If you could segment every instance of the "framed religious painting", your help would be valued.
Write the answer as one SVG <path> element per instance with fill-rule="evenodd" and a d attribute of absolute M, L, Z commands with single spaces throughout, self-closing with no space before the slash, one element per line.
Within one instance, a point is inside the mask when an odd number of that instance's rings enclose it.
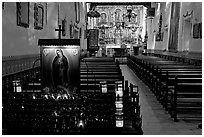
<path fill-rule="evenodd" d="M 193 38 L 196 39 L 201 39 L 202 37 L 202 23 L 197 23 L 193 25 Z"/>
<path fill-rule="evenodd" d="M 66 36 L 67 26 L 67 22 L 65 17 L 62 21 L 62 36 Z"/>
<path fill-rule="evenodd" d="M 75 2 L 75 17 L 76 21 L 75 19 L 76 23 L 78 23 L 80 22 L 80 6 L 79 2 Z"/>
<path fill-rule="evenodd" d="M 6 9 L 5 8 L 5 2 L 2 2 L 2 10 Z"/>
<path fill-rule="evenodd" d="M 44 8 L 42 4 L 35 3 L 34 8 L 34 28 L 39 30 L 42 29 L 43 29 L 43 21 L 44 17 L 43 19 L 44 15 L 43 17 L 44 13 Z"/>
<path fill-rule="evenodd" d="M 80 40 L 78 39 L 39 39 L 38 44 L 40 46 L 41 60 L 41 70 L 42 82 L 41 80 L 43 92 L 50 93 L 58 93 L 62 94 L 70 92 L 74 92 L 74 90 L 79 88 L 80 80 Z"/>
<path fill-rule="evenodd" d="M 202 23 L 199 23 L 199 31 L 200 37 L 202 40 Z"/>
<path fill-rule="evenodd" d="M 194 39 L 198 39 L 199 37 L 199 24 L 197 23 L 193 25 L 193 37 Z"/>
<path fill-rule="evenodd" d="M 17 26 L 21 26 L 27 28 L 29 27 L 29 2 L 18 2 L 16 3 L 17 15 Z"/>

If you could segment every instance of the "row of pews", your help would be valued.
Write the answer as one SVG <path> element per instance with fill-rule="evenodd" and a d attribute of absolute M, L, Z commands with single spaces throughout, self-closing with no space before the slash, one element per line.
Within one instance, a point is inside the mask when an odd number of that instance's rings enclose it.
<path fill-rule="evenodd" d="M 203 65 L 202 64 L 202 54 L 200 53 L 183 52 L 176 52 L 178 53 L 163 51 L 161 51 L 157 50 L 159 51 L 153 50 L 155 51 L 148 51 L 147 55 L 152 56 L 153 56 L 169 60 L 173 61 L 180 62 L 187 64 L 199 66 Z"/>
<path fill-rule="evenodd" d="M 202 120 L 202 67 L 200 66 L 190 65 L 185 63 L 172 61 L 166 59 L 153 56 L 146 56 L 140 55 L 142 56 L 132 56 L 128 57 L 128 65 L 137 75 L 151 90 L 155 95 L 157 99 L 174 120 L 174 121 L 178 121 L 180 119 L 187 120 L 191 120 L 199 122 L 203 121 Z"/>
<path fill-rule="evenodd" d="M 115 81 L 124 81 L 123 79 L 122 73 L 119 67 L 119 64 L 116 64 L 113 58 L 97 58 L 94 57 L 90 58 L 84 58 L 80 63 L 80 91 L 82 92 L 86 91 L 93 92 L 100 92 L 101 90 L 101 83 L 105 82 L 107 86 L 107 90 L 110 92 L 115 92 Z"/>
<path fill-rule="evenodd" d="M 142 118 L 140 114 L 139 97 L 138 91 L 137 93 L 133 93 L 133 89 L 131 83 L 129 86 L 126 80 L 126 84 L 124 84 L 124 77 L 122 76 L 122 72 L 119 66 L 119 62 L 113 58 L 106 58 L 102 57 L 94 58 L 96 57 L 89 58 L 85 58 L 81 60 L 80 65 L 80 90 L 83 94 L 88 92 L 92 93 L 100 93 L 104 94 L 109 93 L 115 93 L 116 97 L 115 104 L 116 113 L 115 111 L 116 121 L 116 125 L 120 131 L 115 132 L 115 134 L 143 134 L 142 129 Z M 121 86 L 121 89 L 119 89 L 119 86 Z M 121 90 L 121 92 L 117 91 Z"/>
<path fill-rule="evenodd" d="M 142 117 L 140 113 L 140 109 L 141 105 L 140 107 L 139 95 L 138 86 L 134 85 L 131 83 L 130 82 L 128 86 L 128 82 L 129 81 L 125 80 L 125 87 L 123 97 L 123 108 L 124 116 L 127 121 L 131 121 L 131 126 L 141 134 L 143 134 L 142 127 Z"/>

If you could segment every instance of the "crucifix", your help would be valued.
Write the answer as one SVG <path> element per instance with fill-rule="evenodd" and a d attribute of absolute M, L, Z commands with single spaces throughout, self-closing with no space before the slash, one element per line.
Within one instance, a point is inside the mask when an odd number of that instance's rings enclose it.
<path fill-rule="evenodd" d="M 63 30 L 62 28 L 61 30 L 61 25 L 59 25 L 59 29 L 55 29 L 55 31 L 59 31 L 58 39 L 61 39 L 61 33 Z"/>

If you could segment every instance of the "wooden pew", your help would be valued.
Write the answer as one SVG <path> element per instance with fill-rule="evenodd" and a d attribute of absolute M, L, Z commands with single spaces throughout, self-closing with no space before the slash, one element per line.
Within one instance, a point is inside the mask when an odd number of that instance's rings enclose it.
<path fill-rule="evenodd" d="M 176 81 L 173 89 L 169 90 L 171 91 L 171 117 L 176 121 L 179 119 L 195 119 L 201 121 L 202 119 L 202 83 L 179 83 L 177 77 L 175 77 L 175 81 Z"/>
<path fill-rule="evenodd" d="M 175 82 L 175 78 L 173 77 L 166 77 L 166 82 L 161 83 L 162 85 L 160 87 L 161 93 L 160 91 L 160 96 L 159 98 L 162 104 L 167 111 L 171 110 L 170 109 L 170 105 L 171 99 L 170 101 L 171 92 L 170 90 L 174 88 L 175 84 L 174 84 Z M 202 79 L 201 77 L 199 78 L 192 77 L 192 78 L 187 77 L 183 77 L 175 75 L 177 78 L 177 82 L 180 83 L 190 83 L 188 84 L 197 83 L 195 84 L 199 83 L 202 83 Z"/>
<path fill-rule="evenodd" d="M 146 63 L 147 68 L 145 69 L 143 69 L 142 75 L 145 83 L 151 88 L 153 87 L 152 91 L 153 89 L 153 92 L 155 88 L 157 88 L 157 83 L 156 85 L 158 78 L 159 75 L 163 75 L 164 74 L 159 74 L 158 70 L 159 71 L 160 71 L 164 69 L 165 68 L 172 68 L 170 69 L 175 71 L 168 71 L 170 72 L 169 75 L 171 77 L 180 74 L 178 73 L 182 73 L 180 75 L 183 77 L 193 77 L 193 76 L 197 77 L 201 77 L 202 70 L 198 69 L 195 71 L 192 70 L 192 67 L 192 66 L 181 65 L 177 66 L 179 65 L 176 66 L 177 62 L 176 64 L 173 64 L 172 62 L 168 64 L 167 65 L 165 61 L 164 65 L 162 61 L 158 62 L 151 62 L 152 64 L 150 64 Z M 177 71 L 176 69 L 180 68 L 178 69 L 182 68 L 183 70 L 183 71 Z M 194 66 L 193 66 L 194 69 L 196 67 Z M 158 65 L 155 65 L 156 63 Z M 188 69 L 186 70 L 183 69 Z M 152 65 L 153 63 L 154 65 Z M 149 68 L 148 66 L 149 64 Z M 163 70 L 162 72 L 164 72 Z M 154 86 L 155 84 L 156 86 Z M 197 71 L 198 70 L 200 71 Z M 177 73 L 179 74 L 176 74 Z"/>
<path fill-rule="evenodd" d="M 159 101 L 163 101 L 160 99 L 164 97 L 161 96 L 165 94 L 163 93 L 169 91 L 165 89 L 168 88 L 165 86 L 172 87 L 170 86 L 172 82 L 172 81 L 168 80 L 175 77 L 176 76 L 181 79 L 183 78 L 183 81 L 185 78 L 185 82 L 187 79 L 191 79 L 192 81 L 199 82 L 197 81 L 202 82 L 201 80 L 202 76 L 202 72 L 200 71 L 188 69 L 182 69 L 182 71 L 176 69 L 169 71 L 164 71 L 163 69 L 159 69 L 159 72 L 157 72 L 156 76 L 152 76 L 151 80 L 152 79 L 153 79 L 151 84 L 151 88 L 153 92 L 157 97 Z M 166 109 L 167 109 L 166 105 L 164 105 Z"/>
<path fill-rule="evenodd" d="M 161 58 L 168 60 L 179 62 L 181 62 L 189 65 L 202 66 L 202 55 L 203 54 L 199 53 L 194 54 L 196 53 L 180 52 L 177 53 L 171 52 L 156 51 L 154 53 L 154 51 L 146 55 L 153 56 Z"/>
<path fill-rule="evenodd" d="M 136 56 L 138 57 L 129 57 L 128 60 L 128 64 L 134 71 L 138 76 L 141 79 L 147 84 L 160 102 L 165 108 L 167 110 L 171 109 L 172 108 L 170 105 L 172 100 L 170 100 L 171 94 L 171 89 L 174 89 L 174 84 L 173 86 L 174 81 L 174 77 L 177 76 L 177 80 L 178 84 L 184 82 L 188 83 L 189 85 L 192 84 L 202 84 L 202 67 L 200 66 L 196 66 L 183 64 L 179 62 L 167 61 L 153 57 L 148 58 L 150 57 Z M 189 94 L 185 94 L 185 96 L 189 96 L 194 93 L 187 93 Z M 198 95 L 198 93 L 195 95 L 200 96 L 200 92 Z"/>
<path fill-rule="evenodd" d="M 84 58 L 80 63 L 80 88 L 82 92 L 86 91 L 95 92 L 93 91 L 100 92 L 101 92 L 101 87 L 100 82 L 102 82 L 106 81 L 107 83 L 107 87 L 108 91 L 112 91 L 111 92 L 115 90 L 114 88 L 115 86 L 115 81 L 123 81 L 122 72 L 119 67 L 119 64 L 112 58 Z"/>
<path fill-rule="evenodd" d="M 200 67 L 190 66 L 185 66 L 185 68 L 180 66 L 175 68 L 176 67 L 172 68 L 169 64 L 167 68 L 165 63 L 164 66 L 162 61 L 161 60 L 159 64 L 156 60 L 157 63 L 154 62 L 151 64 L 146 63 L 147 68 L 150 68 L 148 69 L 143 69 L 143 77 L 145 77 L 146 81 L 144 81 L 149 87 L 157 97 L 159 101 L 160 101 L 162 93 L 160 92 L 163 91 L 161 84 L 161 82 L 163 86 L 163 82 L 166 82 L 168 77 L 174 77 L 175 75 L 179 75 L 179 77 L 193 78 L 193 77 L 197 78 L 195 77 L 201 78 L 202 76 L 202 70 Z M 166 72 L 169 72 L 169 76 L 166 75 Z M 154 64 L 157 64 L 157 67 L 155 67 L 156 65 Z M 139 72 L 140 74 L 142 73 L 140 72 Z M 177 62 L 176 64 L 178 64 Z M 152 65 L 153 64 L 155 65 Z M 194 69 L 195 68 L 197 69 Z"/>

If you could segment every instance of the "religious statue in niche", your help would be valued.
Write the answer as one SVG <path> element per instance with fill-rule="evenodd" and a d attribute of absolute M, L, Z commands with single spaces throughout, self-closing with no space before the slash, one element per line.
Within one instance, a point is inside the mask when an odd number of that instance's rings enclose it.
<path fill-rule="evenodd" d="M 101 15 L 101 21 L 99 22 L 103 23 L 106 23 L 106 15 L 107 14 L 103 13 Z"/>
<path fill-rule="evenodd" d="M 115 37 L 116 37 L 120 38 L 122 35 L 122 30 L 120 28 L 116 28 L 115 31 Z"/>
<path fill-rule="evenodd" d="M 54 89 L 58 89 L 63 91 L 67 91 L 68 85 L 69 87 L 68 82 L 69 84 L 68 79 L 68 71 L 69 67 L 67 58 L 64 55 L 62 50 L 61 49 L 57 49 L 56 52 L 56 56 L 53 61 L 52 68 L 52 76 Z"/>
<path fill-rule="evenodd" d="M 119 21 L 120 20 L 120 16 L 121 10 L 120 9 L 116 9 L 115 14 L 115 21 Z"/>
<path fill-rule="evenodd" d="M 132 13 L 131 22 L 132 23 L 137 23 L 137 14 L 136 13 Z"/>

